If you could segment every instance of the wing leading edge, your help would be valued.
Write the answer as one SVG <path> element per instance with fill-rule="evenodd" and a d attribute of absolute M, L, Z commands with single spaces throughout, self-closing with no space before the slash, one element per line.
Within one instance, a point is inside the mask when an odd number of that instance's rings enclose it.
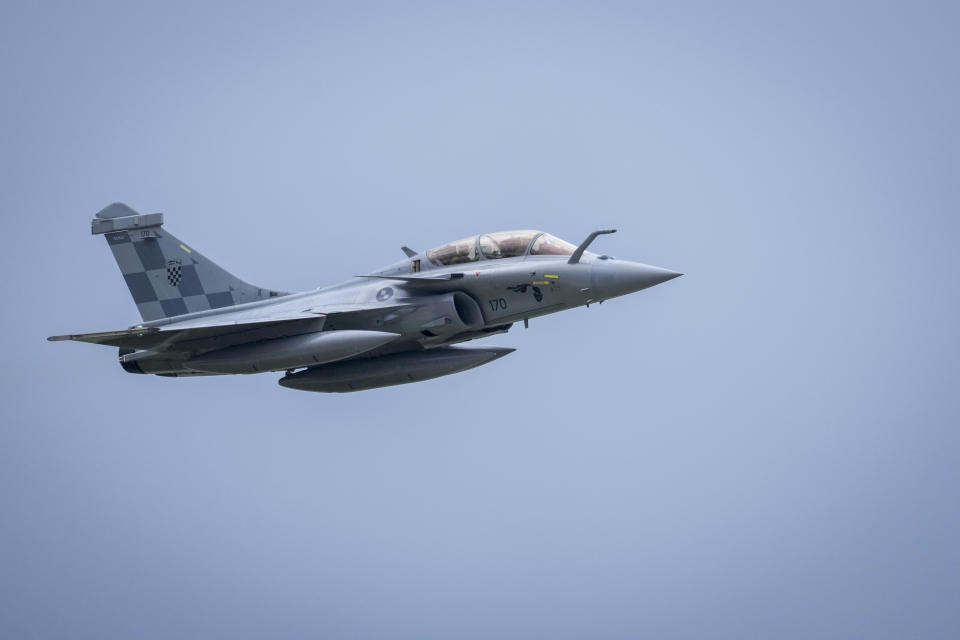
<path fill-rule="evenodd" d="M 309 331 L 321 331 L 325 320 L 325 316 L 310 315 L 311 317 L 281 320 L 276 319 L 248 322 L 211 323 L 206 325 L 181 328 L 174 324 L 163 327 L 138 327 L 122 330 L 50 336 L 48 341 L 76 341 L 132 349 L 162 352 L 169 351 L 188 351 L 232 345 L 255 340 L 260 340 Z"/>
<path fill-rule="evenodd" d="M 397 305 L 368 308 L 330 305 L 291 313 L 245 318 L 229 313 L 217 316 L 200 317 L 158 326 L 136 326 L 120 330 L 50 336 L 49 341 L 76 341 L 132 349 L 159 352 L 196 352 L 288 336 L 323 331 L 329 320 L 336 322 L 338 328 L 359 328 L 352 325 L 362 324 L 369 318 L 391 313 L 408 305 Z"/>

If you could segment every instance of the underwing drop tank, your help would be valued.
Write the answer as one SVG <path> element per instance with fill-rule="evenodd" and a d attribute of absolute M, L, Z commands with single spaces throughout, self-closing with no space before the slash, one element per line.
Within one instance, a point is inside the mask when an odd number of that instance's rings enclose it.
<path fill-rule="evenodd" d="M 289 369 L 326 363 L 360 355 L 393 341 L 399 337 L 396 333 L 367 330 L 337 330 L 311 333 L 230 347 L 201 355 L 188 360 L 184 363 L 187 368 L 200 372 L 228 374 L 251 373 Z"/>
<path fill-rule="evenodd" d="M 448 347 L 421 351 L 396 353 L 384 356 L 327 364 L 284 376 L 278 383 L 287 388 L 309 391 L 339 393 L 356 391 L 421 381 L 464 371 L 488 363 L 514 351 L 512 348 L 467 348 Z"/>

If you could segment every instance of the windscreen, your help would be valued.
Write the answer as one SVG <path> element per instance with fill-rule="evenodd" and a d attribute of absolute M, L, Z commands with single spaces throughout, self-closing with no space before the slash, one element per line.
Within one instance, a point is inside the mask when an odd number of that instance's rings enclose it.
<path fill-rule="evenodd" d="M 487 234 L 480 237 L 480 247 L 484 256 L 489 259 L 516 257 L 524 255 L 531 241 L 538 232 L 530 230 L 523 230 L 519 231 L 510 231 Z"/>
<path fill-rule="evenodd" d="M 537 238 L 530 251 L 531 255 L 556 255 L 565 256 L 572 255 L 576 248 L 576 246 L 549 234 L 545 233 Z"/>

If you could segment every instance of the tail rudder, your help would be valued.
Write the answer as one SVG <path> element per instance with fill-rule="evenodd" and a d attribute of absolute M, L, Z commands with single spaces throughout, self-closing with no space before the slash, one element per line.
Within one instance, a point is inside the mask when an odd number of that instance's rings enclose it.
<path fill-rule="evenodd" d="M 158 213 L 142 215 L 123 203 L 113 203 L 98 213 L 91 223 L 91 234 L 104 234 L 142 317 L 146 321 L 239 304 L 283 295 L 287 293 L 251 285 L 234 276 L 162 228 L 164 214 Z"/>

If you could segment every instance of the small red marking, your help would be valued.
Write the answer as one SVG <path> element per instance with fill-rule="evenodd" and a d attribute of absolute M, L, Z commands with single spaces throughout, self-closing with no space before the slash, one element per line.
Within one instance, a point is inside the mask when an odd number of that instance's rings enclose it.
<path fill-rule="evenodd" d="M 476 277 L 479 277 L 480 276 L 480 272 L 475 272 Z"/>

